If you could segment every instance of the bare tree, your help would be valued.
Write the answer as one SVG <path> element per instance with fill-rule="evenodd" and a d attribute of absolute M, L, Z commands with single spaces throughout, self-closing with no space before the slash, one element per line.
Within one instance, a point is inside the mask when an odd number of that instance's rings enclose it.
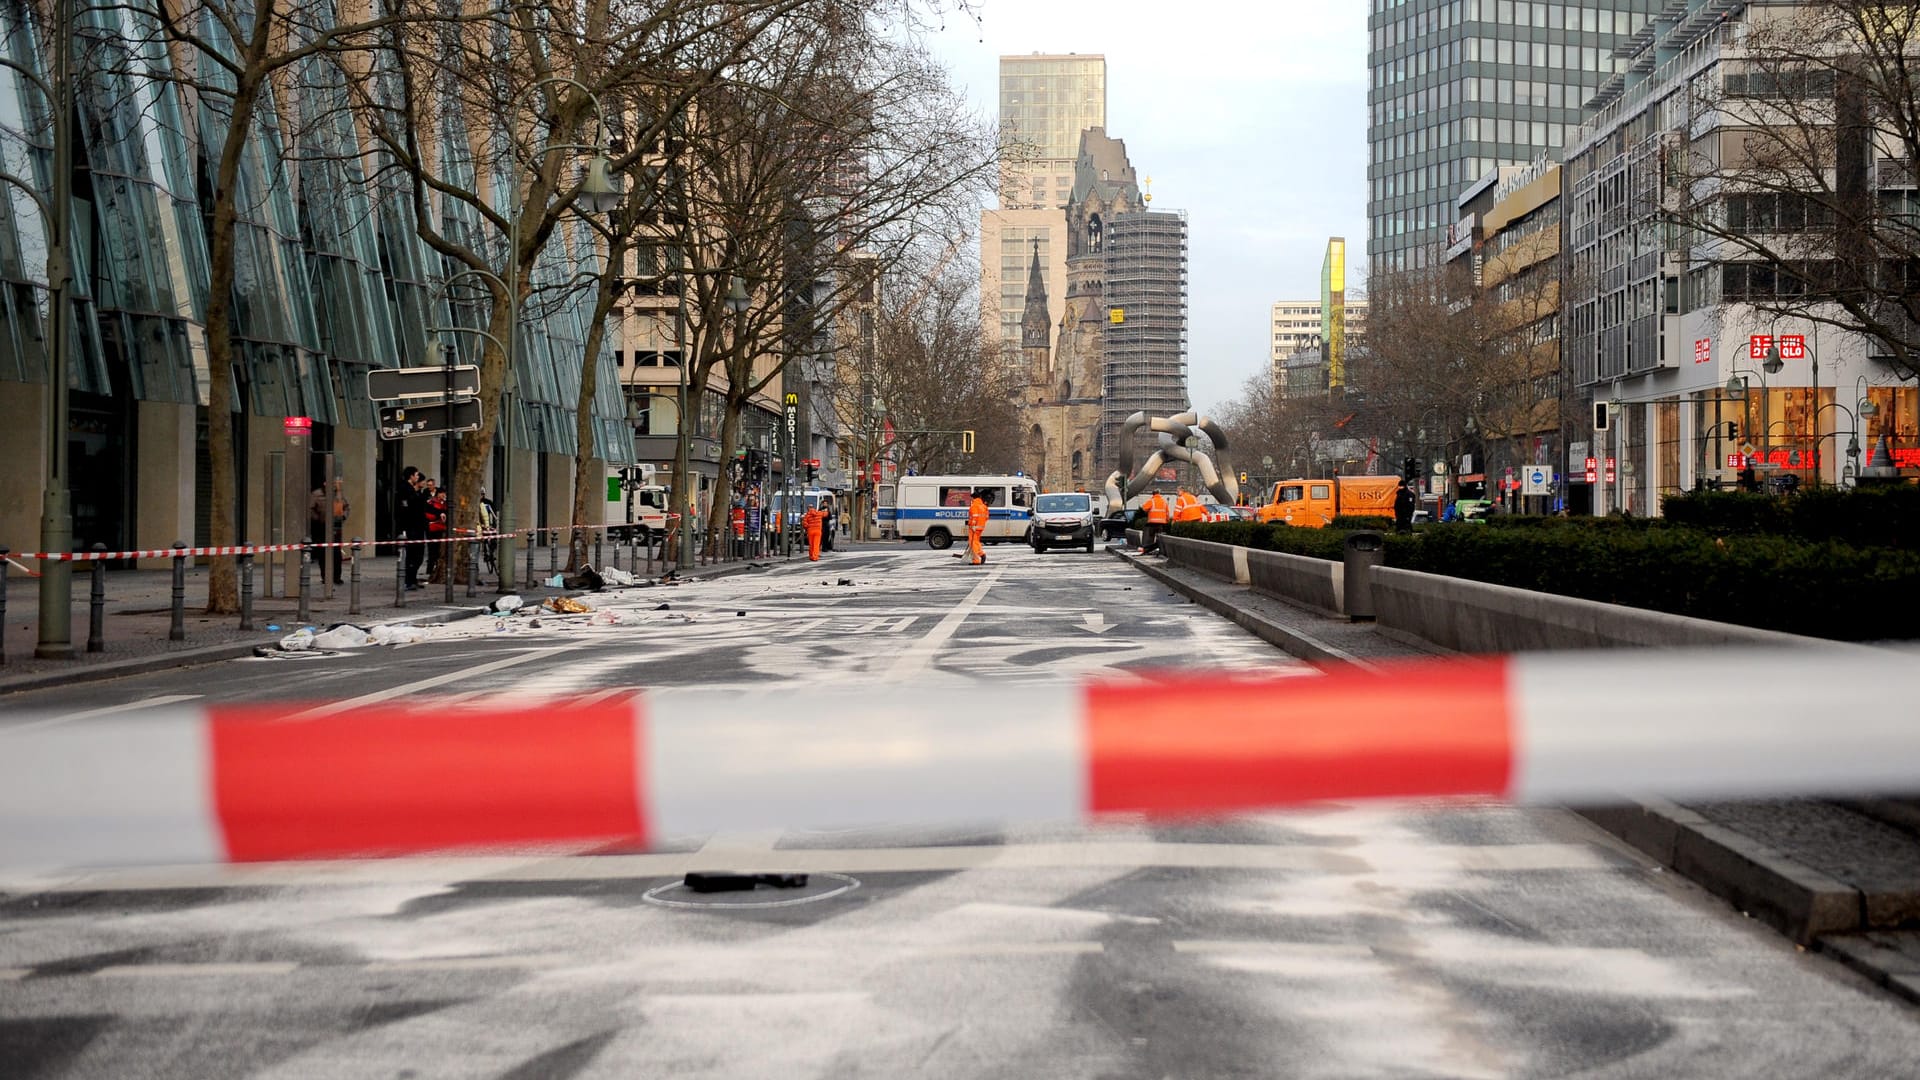
<path fill-rule="evenodd" d="M 1913 191 L 1920 174 L 1920 5 L 1872 0 L 1820 0 L 1799 5 L 1755 8 L 1743 38 L 1718 69 L 1696 80 L 1687 105 L 1689 123 L 1717 120 L 1717 131 L 1689 141 L 1679 130 L 1667 134 L 1664 154 L 1669 222 L 1678 236 L 1706 251 L 1717 280 L 1704 284 L 1726 301 L 1751 304 L 1756 310 L 1863 333 L 1903 378 L 1920 377 L 1920 203 Z"/>

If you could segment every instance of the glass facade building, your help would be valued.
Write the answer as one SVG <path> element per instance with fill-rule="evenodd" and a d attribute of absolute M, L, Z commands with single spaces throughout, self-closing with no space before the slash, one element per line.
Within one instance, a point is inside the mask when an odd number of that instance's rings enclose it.
<path fill-rule="evenodd" d="M 999 94 L 999 122 L 1004 165 L 1000 205 L 1003 209 L 1036 208 L 1064 208 L 1071 193 L 1082 131 L 1106 125 L 1106 64 L 1102 55 L 1034 55 L 1000 57 Z"/>
<path fill-rule="evenodd" d="M 288 70 L 293 100 L 263 99 L 240 167 L 232 308 L 236 366 L 232 400 L 210 403 L 205 318 L 209 284 L 208 221 L 217 154 L 231 123 L 219 94 L 188 95 L 168 77 L 173 61 L 137 11 L 103 5 L 79 10 L 74 57 L 73 312 L 71 471 L 76 543 L 146 548 L 208 535 L 207 408 L 235 411 L 237 486 L 244 535 L 249 492 L 259 502 L 264 436 L 285 416 L 311 417 L 315 450 L 344 452 L 359 465 L 366 535 L 389 500 L 375 470 L 398 472 L 401 450 L 375 441 L 376 408 L 365 392 L 368 370 L 424 363 L 428 327 L 484 325 L 480 305 L 451 302 L 442 283 L 456 270 L 416 236 L 411 186 L 353 119 L 341 71 L 318 59 Z M 37 417 L 47 366 L 45 347 L 47 244 L 42 208 L 19 187 L 51 200 L 51 104 L 35 79 L 0 65 L 0 170 L 21 182 L 0 184 L 0 404 L 10 416 Z M 531 307 L 517 337 L 518 392 L 509 417 L 515 449 L 572 454 L 576 397 L 586 361 L 600 364 L 596 456 L 628 459 L 633 450 L 610 354 L 583 358 L 591 293 Z M 49 82 L 48 37 L 40 10 L 22 0 L 0 0 L 0 56 Z M 37 431 L 5 444 L 28 452 L 19 485 L 0 491 L 0 527 L 15 545 L 38 529 Z M 585 230 L 556 232 L 535 283 L 555 285 L 598 262 Z M 465 145 L 469 133 L 452 123 L 437 135 L 449 159 Z M 445 219 L 478 215 L 451 202 L 433 208 Z M 473 334 L 447 341 L 462 358 L 474 354 Z M 202 31 L 220 48 L 219 25 L 209 19 Z M 207 64 L 196 78 L 217 78 L 221 69 Z"/>
<path fill-rule="evenodd" d="M 1458 215 L 1453 202 L 1464 188 L 1498 166 L 1528 164 L 1544 154 L 1558 160 L 1560 149 L 1583 119 L 1582 110 L 1628 63 L 1627 46 L 1652 32 L 1652 15 L 1667 6 L 1666 0 L 1551 2 L 1544 0 L 1373 0 L 1369 18 L 1368 165 L 1368 266 L 1373 273 L 1424 266 Z"/>

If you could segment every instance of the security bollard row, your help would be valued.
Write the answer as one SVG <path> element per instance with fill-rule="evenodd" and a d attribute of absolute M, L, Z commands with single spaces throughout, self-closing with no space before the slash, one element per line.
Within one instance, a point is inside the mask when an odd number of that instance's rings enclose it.
<path fill-rule="evenodd" d="M 300 553 L 300 564 L 298 582 L 298 595 L 297 618 L 302 624 L 311 621 L 311 586 L 312 552 L 303 544 Z"/>
<path fill-rule="evenodd" d="M 0 546 L 0 665 L 4 665 L 5 661 L 4 640 L 4 629 L 6 614 L 6 597 L 8 573 L 10 568 L 8 560 L 10 553 L 10 548 L 6 546 Z"/>
<path fill-rule="evenodd" d="M 349 581 L 349 603 L 348 614 L 353 615 L 361 614 L 361 538 L 356 536 L 352 540 L 352 562 Z"/>
<path fill-rule="evenodd" d="M 396 545 L 395 580 L 395 589 L 394 606 L 399 609 L 406 606 L 406 553 L 404 547 Z"/>

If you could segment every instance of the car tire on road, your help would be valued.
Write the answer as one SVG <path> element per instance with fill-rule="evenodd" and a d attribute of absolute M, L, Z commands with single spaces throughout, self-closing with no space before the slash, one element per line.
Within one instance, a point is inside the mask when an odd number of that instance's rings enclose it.
<path fill-rule="evenodd" d="M 928 546 L 935 550 L 943 550 L 951 546 L 953 539 L 952 535 L 944 528 L 931 528 L 926 535 Z"/>
<path fill-rule="evenodd" d="M 1033 551 L 1037 554 L 1043 554 L 1047 549 L 1045 545 L 1036 543 L 1031 545 Z"/>
<path fill-rule="evenodd" d="M 1084 551 L 1090 554 L 1095 551 L 1095 540 L 1091 532 L 1084 546 Z"/>

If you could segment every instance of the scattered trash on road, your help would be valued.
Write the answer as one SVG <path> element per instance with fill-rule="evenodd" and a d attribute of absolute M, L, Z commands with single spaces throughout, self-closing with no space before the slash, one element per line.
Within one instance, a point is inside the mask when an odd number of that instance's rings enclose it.
<path fill-rule="evenodd" d="M 427 631 L 420 627 L 405 623 L 397 624 L 382 624 L 374 626 L 367 631 L 376 645 L 406 645 L 415 644 L 425 641 L 427 637 Z"/>
<path fill-rule="evenodd" d="M 549 611 L 560 614 L 588 614 L 595 610 L 592 606 L 572 597 L 554 597 L 546 600 L 542 606 Z"/>
<path fill-rule="evenodd" d="M 525 603 L 524 598 L 517 594 L 507 594 L 496 599 L 490 606 L 489 610 L 501 614 L 510 614 L 522 608 Z"/>
<path fill-rule="evenodd" d="M 313 647 L 315 632 L 312 627 L 303 627 L 282 638 L 279 643 L 279 648 L 284 651 L 299 651 L 309 649 Z"/>
<path fill-rule="evenodd" d="M 363 648 L 377 643 L 367 630 L 350 624 L 338 624 L 321 633 L 311 636 L 310 647 L 322 649 Z"/>

